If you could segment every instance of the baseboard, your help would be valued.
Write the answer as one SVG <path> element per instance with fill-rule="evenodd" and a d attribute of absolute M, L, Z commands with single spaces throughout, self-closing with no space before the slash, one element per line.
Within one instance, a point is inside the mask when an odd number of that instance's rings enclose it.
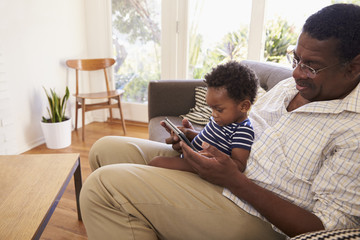
<path fill-rule="evenodd" d="M 148 127 L 148 123 L 144 122 L 135 121 L 129 120 L 125 120 L 125 124 L 127 125 L 136 126 L 144 127 Z M 114 118 L 113 117 L 112 121 L 118 123 L 122 123 L 121 120 L 122 119 Z M 108 117 L 107 121 L 110 122 L 110 120 Z"/>
<path fill-rule="evenodd" d="M 32 141 L 25 146 L 23 146 L 16 150 L 17 152 L 12 154 L 21 154 L 26 152 L 40 145 L 45 144 L 45 140 L 44 137 L 40 137 Z"/>

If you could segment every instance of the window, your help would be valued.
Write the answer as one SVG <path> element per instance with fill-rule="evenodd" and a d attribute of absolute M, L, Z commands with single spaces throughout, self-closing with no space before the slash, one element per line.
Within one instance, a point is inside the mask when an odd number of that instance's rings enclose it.
<path fill-rule="evenodd" d="M 189 47 L 188 51 L 189 63 L 188 78 L 193 78 L 202 79 L 206 73 L 210 71 L 217 64 L 231 60 L 242 60 L 247 58 L 247 53 L 248 45 L 247 43 L 251 13 L 252 1 L 248 0 L 239 1 L 237 0 L 189 0 Z"/>
<path fill-rule="evenodd" d="M 310 0 L 305 0 L 300 3 L 302 4 L 296 4 L 296 11 L 294 8 L 294 3 L 286 0 L 267 0 L 267 12 L 265 22 L 265 36 L 264 59 L 266 61 L 276 62 L 289 65 L 286 59 L 286 54 L 288 47 L 292 45 L 294 46 L 301 31 L 301 29 L 307 18 L 312 14 L 324 7 L 331 4 L 331 0 L 320 0 L 316 1 Z"/>
<path fill-rule="evenodd" d="M 113 45 L 115 53 L 116 63 L 114 69 L 115 87 L 118 89 L 124 89 L 125 91 L 123 99 L 128 102 L 147 102 L 147 88 L 149 80 L 156 80 L 160 79 L 160 39 L 161 35 L 160 12 L 161 4 L 160 0 L 112 0 L 112 29 Z"/>
<path fill-rule="evenodd" d="M 201 78 L 217 64 L 233 59 L 240 60 L 247 59 L 277 62 L 287 64 L 285 59 L 286 51 L 289 45 L 295 45 L 302 26 L 308 16 L 325 6 L 337 2 L 353 2 L 359 4 L 360 0 L 345 1 L 331 0 L 305 0 L 296 4 L 286 0 L 140 0 L 112 0 L 112 19 L 114 55 L 117 61 L 114 71 L 116 87 L 125 90 L 125 95 L 123 99 L 128 106 L 132 108 L 132 103 L 147 103 L 147 86 L 149 81 L 153 80 L 168 79 Z M 132 120 L 138 121 L 134 110 Z"/>

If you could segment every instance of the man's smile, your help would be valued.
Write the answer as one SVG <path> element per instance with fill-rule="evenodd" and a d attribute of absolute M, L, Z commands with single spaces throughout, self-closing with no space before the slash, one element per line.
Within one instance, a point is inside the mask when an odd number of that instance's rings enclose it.
<path fill-rule="evenodd" d="M 308 82 L 299 80 L 295 80 L 296 84 L 296 89 L 301 92 L 302 91 L 303 91 L 311 87 L 311 84 Z"/>

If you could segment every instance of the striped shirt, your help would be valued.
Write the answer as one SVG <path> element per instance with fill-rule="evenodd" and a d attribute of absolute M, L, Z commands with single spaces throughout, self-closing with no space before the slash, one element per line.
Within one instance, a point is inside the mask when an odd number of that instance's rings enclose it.
<path fill-rule="evenodd" d="M 282 198 L 311 212 L 321 219 L 325 229 L 360 227 L 360 84 L 347 96 L 343 99 L 327 101 L 311 102 L 291 112 L 287 112 L 286 108 L 289 103 L 298 92 L 293 77 L 281 82 L 257 101 L 251 110 L 249 117 L 252 122 L 255 132 L 255 139 L 245 172 L 248 178 L 260 186 L 273 192 Z M 249 213 L 264 219 L 252 206 L 234 196 L 229 190 L 224 189 L 223 194 Z"/>
<path fill-rule="evenodd" d="M 206 142 L 216 147 L 221 151 L 230 156 L 233 148 L 242 148 L 250 151 L 254 138 L 254 133 L 249 118 L 240 123 L 232 123 L 226 126 L 219 126 L 214 120 L 211 116 L 210 121 L 198 135 L 193 139 L 192 143 L 198 151 L 202 150 L 202 142 Z"/>

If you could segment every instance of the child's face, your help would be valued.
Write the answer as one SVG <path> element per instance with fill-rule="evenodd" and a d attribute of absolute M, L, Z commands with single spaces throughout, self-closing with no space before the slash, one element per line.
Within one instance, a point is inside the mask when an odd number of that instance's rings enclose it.
<path fill-rule="evenodd" d="M 206 100 L 207 104 L 211 107 L 212 111 L 212 115 L 216 123 L 221 126 L 225 126 L 235 122 L 239 123 L 243 121 L 247 118 L 247 112 L 249 107 L 244 106 L 244 102 L 249 102 L 248 100 L 240 101 L 242 102 L 237 102 L 232 99 L 228 96 L 227 90 L 223 87 L 217 88 L 212 87 L 208 87 L 206 96 Z"/>

